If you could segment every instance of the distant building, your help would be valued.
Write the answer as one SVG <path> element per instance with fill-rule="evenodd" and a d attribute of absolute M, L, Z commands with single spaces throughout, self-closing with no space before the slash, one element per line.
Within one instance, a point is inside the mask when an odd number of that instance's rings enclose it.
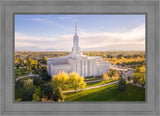
<path fill-rule="evenodd" d="M 110 63 L 106 61 L 102 61 L 102 57 L 100 56 L 90 56 L 82 55 L 84 54 L 80 51 L 79 42 L 79 38 L 77 34 L 77 28 L 75 24 L 75 35 L 73 37 L 73 43 L 72 52 L 67 56 L 62 57 L 58 58 L 48 58 L 47 61 L 47 65 L 48 73 L 52 78 L 55 74 L 56 76 L 60 71 L 63 72 L 63 71 L 67 73 L 76 72 L 80 75 L 85 76 L 83 77 L 92 76 L 100 76 L 105 72 L 107 73 L 109 70 L 109 65 Z"/>

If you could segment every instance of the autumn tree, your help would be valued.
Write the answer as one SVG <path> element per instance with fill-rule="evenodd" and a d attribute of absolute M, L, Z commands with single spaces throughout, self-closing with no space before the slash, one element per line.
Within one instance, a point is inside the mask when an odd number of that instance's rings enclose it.
<path fill-rule="evenodd" d="M 112 79 L 116 81 L 117 80 L 119 79 L 119 73 L 118 75 L 117 70 L 112 77 Z"/>
<path fill-rule="evenodd" d="M 133 75 L 133 83 L 136 85 L 138 82 L 143 88 L 145 85 L 145 66 L 144 65 L 141 67 L 136 67 Z"/>
<path fill-rule="evenodd" d="M 136 86 L 139 81 L 141 74 L 137 73 L 134 73 L 133 80 L 134 85 Z"/>
<path fill-rule="evenodd" d="M 32 101 L 33 97 L 33 93 L 34 89 L 33 83 L 31 79 L 28 79 L 27 83 L 24 84 L 24 89 L 22 93 L 22 101 Z"/>
<path fill-rule="evenodd" d="M 111 79 L 113 75 L 114 76 L 116 72 L 116 70 L 110 69 L 109 73 L 108 74 L 110 77 Z"/>
<path fill-rule="evenodd" d="M 78 89 L 82 89 L 86 87 L 86 82 L 84 82 L 84 77 L 81 76 L 81 78 L 78 73 L 73 72 L 69 74 L 69 81 L 68 79 L 69 85 L 73 88 L 74 88 L 76 94 L 76 90 Z"/>
<path fill-rule="evenodd" d="M 110 79 L 110 77 L 108 76 L 109 75 L 104 72 L 103 74 L 103 78 L 105 81 L 106 84 L 108 82 L 106 81 Z"/>
<path fill-rule="evenodd" d="M 33 100 L 31 101 L 41 101 L 41 99 L 43 96 L 43 92 L 40 87 L 36 88 L 35 89 L 35 93 L 33 95 Z"/>
<path fill-rule="evenodd" d="M 29 89 L 32 88 L 33 88 L 33 83 L 32 79 L 28 79 L 27 81 L 28 82 L 24 84 L 24 87 Z"/>
<path fill-rule="evenodd" d="M 64 72 L 59 72 L 58 74 L 53 76 L 52 81 L 53 90 L 54 88 L 56 90 L 59 86 L 61 89 L 65 89 L 67 84 L 65 83 L 67 83 L 69 78 L 68 74 L 63 71 Z"/>
<path fill-rule="evenodd" d="M 118 75 L 117 70 L 112 77 L 113 80 L 116 81 L 119 79 L 119 73 Z M 117 83 L 115 83 L 115 86 L 117 86 Z"/>
<path fill-rule="evenodd" d="M 42 60 L 43 63 L 46 64 L 47 64 L 47 56 L 44 56 Z"/>
<path fill-rule="evenodd" d="M 145 85 L 145 74 L 146 73 L 142 74 L 140 79 L 139 80 L 139 85 L 140 83 L 143 88 Z"/>

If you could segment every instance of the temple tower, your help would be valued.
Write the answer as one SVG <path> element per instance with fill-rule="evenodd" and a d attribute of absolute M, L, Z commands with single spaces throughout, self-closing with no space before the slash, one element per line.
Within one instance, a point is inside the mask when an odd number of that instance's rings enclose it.
<path fill-rule="evenodd" d="M 75 23 L 75 35 L 73 37 L 73 44 L 72 51 L 72 55 L 75 55 L 73 56 L 80 54 L 79 40 L 79 38 L 77 34 L 77 25 Z"/>

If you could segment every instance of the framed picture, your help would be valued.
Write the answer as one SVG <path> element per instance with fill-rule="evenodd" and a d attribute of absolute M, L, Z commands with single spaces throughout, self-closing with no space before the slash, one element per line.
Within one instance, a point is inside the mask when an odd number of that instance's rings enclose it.
<path fill-rule="evenodd" d="M 77 115 L 148 115 L 159 116 L 159 81 L 158 77 L 159 59 L 159 43 L 158 37 L 159 23 L 159 1 L 138 1 L 136 2 L 132 0 L 128 1 L 84 1 L 66 1 L 49 0 L 45 1 L 39 0 L 26 0 L 22 1 L 16 0 L 4 0 L 0 2 L 1 29 L 0 33 L 1 37 L 1 73 L 1 106 L 1 115 Z"/>

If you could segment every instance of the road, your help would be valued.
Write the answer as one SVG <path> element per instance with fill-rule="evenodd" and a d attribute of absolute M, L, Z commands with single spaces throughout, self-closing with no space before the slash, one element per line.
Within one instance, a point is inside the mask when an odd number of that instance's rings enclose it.
<path fill-rule="evenodd" d="M 92 89 L 101 87 L 113 84 L 118 82 L 119 81 L 115 81 L 110 83 L 105 84 L 92 87 L 88 87 L 83 89 L 84 90 Z M 76 90 L 69 90 L 67 91 L 63 91 L 63 93 L 75 92 L 74 91 Z M 81 89 L 79 89 L 75 91 L 79 92 L 77 91 L 81 91 Z"/>

